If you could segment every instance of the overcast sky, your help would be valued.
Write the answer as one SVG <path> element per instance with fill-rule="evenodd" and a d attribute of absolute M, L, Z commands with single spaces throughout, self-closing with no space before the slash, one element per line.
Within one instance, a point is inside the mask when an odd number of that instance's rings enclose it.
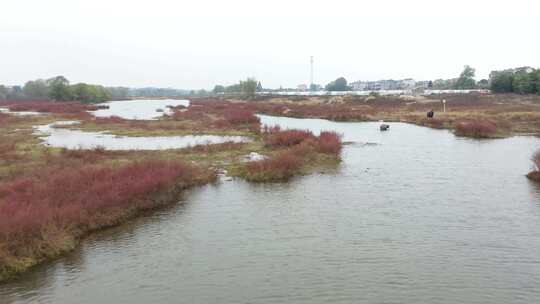
<path fill-rule="evenodd" d="M 341 75 L 351 81 L 359 80 L 396 79 L 411 77 L 417 80 L 456 77 L 467 63 L 477 69 L 477 79 L 486 78 L 491 70 L 528 65 L 540 67 L 540 5 L 538 0 L 487 1 L 467 0 L 411 0 L 343 1 L 285 0 L 260 1 L 236 0 L 219 1 L 127 0 L 5 0 L 1 6 L 0 29 L 0 83 L 9 85 L 22 84 L 27 80 L 62 75 L 71 81 L 120 86 L 154 86 L 196 89 L 211 88 L 216 84 L 231 84 L 249 76 L 260 79 L 264 87 L 292 87 L 309 82 L 309 56 L 315 56 L 315 82 L 325 84 Z"/>

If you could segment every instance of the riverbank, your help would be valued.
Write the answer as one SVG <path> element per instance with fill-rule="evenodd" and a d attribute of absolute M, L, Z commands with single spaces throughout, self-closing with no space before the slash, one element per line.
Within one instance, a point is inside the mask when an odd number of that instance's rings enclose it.
<path fill-rule="evenodd" d="M 250 102 L 246 107 L 260 113 L 271 115 L 298 118 L 318 118 L 336 121 L 372 121 L 405 122 L 437 129 L 449 129 L 455 131 L 456 135 L 462 136 L 484 138 L 499 138 L 520 135 L 540 134 L 540 95 L 532 95 L 500 94 L 486 95 L 478 94 L 456 95 L 447 94 L 428 96 L 341 96 L 311 97 L 305 96 L 260 98 L 256 101 Z M 431 119 L 426 117 L 426 113 L 432 108 L 435 112 L 435 117 Z"/>
<path fill-rule="evenodd" d="M 27 102 L 12 107 L 17 110 L 38 112 L 42 115 L 18 116 L 0 112 L 0 282 L 24 271 L 33 266 L 73 250 L 83 237 L 96 230 L 118 225 L 136 216 L 142 211 L 177 202 L 183 190 L 215 181 L 219 172 L 229 172 L 229 175 L 253 181 L 263 181 L 243 173 L 260 163 L 296 149 L 304 149 L 305 155 L 295 155 L 296 163 L 280 178 L 268 178 L 264 181 L 284 181 L 291 177 L 321 170 L 331 166 L 336 167 L 340 160 L 341 142 L 338 135 L 307 136 L 300 141 L 286 144 L 269 144 L 268 140 L 283 133 L 276 130 L 262 132 L 259 118 L 250 110 L 211 100 L 200 100 L 190 108 L 177 107 L 170 116 L 155 120 L 134 120 L 118 118 L 96 118 L 86 111 L 95 109 L 74 102 L 62 107 L 60 103 Z M 127 150 L 111 151 L 104 147 L 89 149 L 69 149 L 43 145 L 33 127 L 66 120 L 78 120 L 81 125 L 63 127 L 76 128 L 83 132 L 108 131 L 112 134 L 120 133 L 131 136 L 161 136 L 203 134 L 240 135 L 250 137 L 250 141 L 195 145 L 183 149 L 141 150 L 136 145 Z M 258 155 L 260 159 L 246 159 L 246 155 Z"/>

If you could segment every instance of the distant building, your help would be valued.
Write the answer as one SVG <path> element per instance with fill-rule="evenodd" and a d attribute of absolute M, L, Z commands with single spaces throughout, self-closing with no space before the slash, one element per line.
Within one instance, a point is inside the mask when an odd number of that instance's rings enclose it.
<path fill-rule="evenodd" d="M 458 78 L 453 78 L 449 79 L 437 79 L 432 82 L 432 89 L 439 90 L 446 90 L 453 89 L 455 86 L 458 80 Z"/>
<path fill-rule="evenodd" d="M 297 90 L 300 91 L 306 91 L 308 90 L 308 86 L 305 84 L 300 84 L 297 86 Z"/>
<path fill-rule="evenodd" d="M 349 84 L 351 87 L 353 91 L 363 91 L 367 90 L 368 86 L 369 86 L 368 82 L 362 81 L 357 81 Z"/>
<path fill-rule="evenodd" d="M 311 84 L 309 88 L 310 91 L 319 91 L 323 89 L 321 85 L 317 84 Z"/>
<path fill-rule="evenodd" d="M 415 80 L 411 78 L 409 78 L 401 80 L 401 85 L 402 89 L 411 89 L 415 87 L 416 86 L 416 82 Z"/>
<path fill-rule="evenodd" d="M 431 81 L 425 80 L 427 81 L 417 81 L 414 87 L 416 88 L 427 89 L 431 89 L 433 86 L 433 82 Z M 431 82 L 431 87 L 430 85 Z"/>
<path fill-rule="evenodd" d="M 368 91 L 391 90 L 406 90 L 413 89 L 416 85 L 416 81 L 410 78 L 399 80 L 391 80 L 393 79 L 388 80 L 368 81 L 358 81 L 350 83 L 350 85 L 354 91 Z"/>

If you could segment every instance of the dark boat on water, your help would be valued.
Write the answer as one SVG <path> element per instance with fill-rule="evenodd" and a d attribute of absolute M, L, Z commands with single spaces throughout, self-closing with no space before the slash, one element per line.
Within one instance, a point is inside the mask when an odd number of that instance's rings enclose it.
<path fill-rule="evenodd" d="M 387 124 L 381 124 L 380 127 L 380 131 L 388 131 L 390 126 Z"/>

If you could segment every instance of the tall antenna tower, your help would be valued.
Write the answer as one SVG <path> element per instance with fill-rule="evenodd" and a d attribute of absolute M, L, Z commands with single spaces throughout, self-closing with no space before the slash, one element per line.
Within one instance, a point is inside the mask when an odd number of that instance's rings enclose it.
<path fill-rule="evenodd" d="M 312 55 L 310 58 L 310 88 L 312 87 L 314 83 L 313 80 L 313 66 L 314 60 Z"/>

